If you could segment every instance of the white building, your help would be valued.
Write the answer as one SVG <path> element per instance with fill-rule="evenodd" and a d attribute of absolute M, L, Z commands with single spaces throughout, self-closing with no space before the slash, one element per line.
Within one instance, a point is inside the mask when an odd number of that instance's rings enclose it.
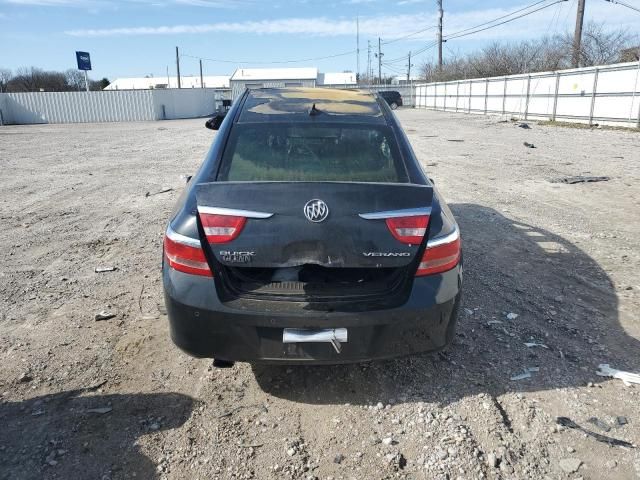
<path fill-rule="evenodd" d="M 233 99 L 241 95 L 246 88 L 266 88 L 331 86 L 336 87 L 357 87 L 356 73 L 350 72 L 319 73 L 317 67 L 305 67 L 303 68 L 239 68 L 230 76 L 203 76 L 204 88 L 231 89 Z M 118 78 L 105 88 L 105 90 L 129 90 L 177 88 L 177 77 L 166 77 Z M 181 76 L 181 88 L 201 88 L 200 76 Z"/>
<path fill-rule="evenodd" d="M 132 78 L 119 78 L 109 84 L 104 90 L 127 90 L 150 89 L 178 88 L 177 81 L 177 77 L 134 77 Z M 210 88 L 229 89 L 229 76 L 203 76 L 203 85 L 201 85 L 200 76 L 180 76 L 181 88 Z"/>
<path fill-rule="evenodd" d="M 331 73 L 319 73 L 317 79 L 317 86 L 334 86 L 355 87 L 357 83 L 356 73 L 352 72 L 335 72 Z"/>
<path fill-rule="evenodd" d="M 410 79 L 408 81 L 406 75 L 399 75 L 401 76 L 396 76 L 392 77 L 391 84 L 394 85 L 407 85 L 411 83 L 421 81 L 420 76 L 418 75 L 411 75 Z"/>
<path fill-rule="evenodd" d="M 312 68 L 238 68 L 230 78 L 230 85 L 232 92 L 232 98 L 237 98 L 247 89 L 263 88 L 304 87 L 315 87 L 318 75 L 318 69 L 314 67 Z"/>

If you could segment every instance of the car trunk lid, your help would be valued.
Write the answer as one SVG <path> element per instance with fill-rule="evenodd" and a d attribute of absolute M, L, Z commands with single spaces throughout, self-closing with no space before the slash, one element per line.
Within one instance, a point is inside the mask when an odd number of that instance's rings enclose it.
<path fill-rule="evenodd" d="M 429 215 L 433 192 L 430 186 L 407 184 L 335 182 L 212 182 L 196 185 L 196 195 L 200 220 L 216 261 L 227 267 L 283 268 L 305 265 L 317 265 L 334 268 L 395 268 L 408 266 L 415 258 L 421 243 L 402 243 L 387 224 L 389 217 L 399 218 Z M 426 233 L 427 224 L 416 233 Z M 401 221 L 398 232 L 403 232 Z"/>

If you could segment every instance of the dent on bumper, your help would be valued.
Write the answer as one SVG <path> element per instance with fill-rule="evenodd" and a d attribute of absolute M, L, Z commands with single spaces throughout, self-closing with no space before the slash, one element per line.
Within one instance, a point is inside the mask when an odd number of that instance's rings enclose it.
<path fill-rule="evenodd" d="M 416 278 L 410 297 L 402 307 L 359 312 L 314 310 L 312 306 L 302 303 L 288 303 L 267 301 L 219 302 L 212 279 L 200 278 L 164 269 L 165 297 L 172 338 L 175 344 L 189 354 L 198 357 L 213 357 L 226 360 L 254 362 L 335 364 L 386 358 L 444 348 L 453 337 L 460 295 L 461 270 L 457 266 L 454 270 L 432 277 Z M 348 328 L 348 342 L 341 345 L 341 352 L 337 353 L 330 343 L 282 343 L 283 328 Z"/>

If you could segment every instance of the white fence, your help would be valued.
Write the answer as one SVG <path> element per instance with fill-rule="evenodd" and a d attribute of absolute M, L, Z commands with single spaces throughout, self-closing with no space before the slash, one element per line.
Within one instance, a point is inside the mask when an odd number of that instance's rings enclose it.
<path fill-rule="evenodd" d="M 6 116 L 8 111 L 7 108 L 7 100 L 5 95 L 0 93 L 0 125 L 2 125 L 6 123 Z"/>
<path fill-rule="evenodd" d="M 528 74 L 433 83 L 416 85 L 416 106 L 429 109 L 480 114 L 499 114 L 524 119 L 539 119 L 586 123 L 591 125 L 597 123 L 640 128 L 640 61 L 613 65 Z"/>
<path fill-rule="evenodd" d="M 218 89 L 179 89 L 79 92 L 51 92 L 5 93 L 0 94 L 0 121 L 5 124 L 68 123 L 138 121 L 203 117 L 212 115 L 218 106 L 220 95 Z"/>
<path fill-rule="evenodd" d="M 541 119 L 640 127 L 640 61 L 614 65 L 529 74 L 413 85 L 376 85 L 355 87 L 373 90 L 399 90 L 406 105 L 448 111 L 483 114 L 497 114 L 526 119 Z M 0 93 L 0 124 L 63 123 L 137 121 L 204 117 L 212 114 L 220 107 L 220 100 L 227 91 L 204 89 L 170 89 L 86 92 L 56 92 Z"/>

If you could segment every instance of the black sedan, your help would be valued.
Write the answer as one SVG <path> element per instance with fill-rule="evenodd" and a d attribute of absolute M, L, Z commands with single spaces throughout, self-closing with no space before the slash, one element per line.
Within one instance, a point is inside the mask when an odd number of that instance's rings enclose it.
<path fill-rule="evenodd" d="M 403 100 L 401 94 L 397 91 L 380 91 L 379 94 L 388 104 L 393 111 L 398 107 L 403 105 Z"/>
<path fill-rule="evenodd" d="M 163 274 L 165 297 L 173 341 L 186 352 L 197 357 L 212 357 L 221 366 L 237 361 L 283 363 L 344 363 L 391 357 L 444 348 L 453 338 L 461 292 L 462 274 L 461 240 L 458 226 L 446 203 L 422 170 L 398 121 L 382 97 L 362 91 L 289 88 L 248 90 L 234 104 L 222 123 L 210 122 L 208 126 L 219 129 L 210 152 L 184 192 L 167 227 L 164 241 Z"/>

